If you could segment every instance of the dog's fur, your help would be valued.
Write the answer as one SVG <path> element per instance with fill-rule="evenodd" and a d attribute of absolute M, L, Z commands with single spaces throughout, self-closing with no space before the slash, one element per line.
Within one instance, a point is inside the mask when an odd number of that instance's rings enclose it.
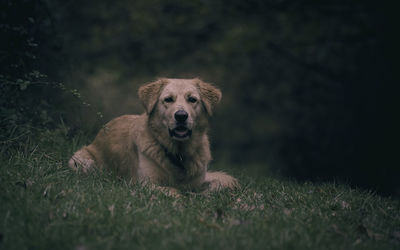
<path fill-rule="evenodd" d="M 207 168 L 211 158 L 207 133 L 208 123 L 208 117 L 212 115 L 214 107 L 221 99 L 221 92 L 215 87 L 198 79 L 161 79 L 140 87 L 138 94 L 146 110 L 143 115 L 127 115 L 116 118 L 105 125 L 97 135 L 93 143 L 78 150 L 69 161 L 69 166 L 76 170 L 87 172 L 93 167 L 114 169 L 119 175 L 129 177 L 136 181 L 154 184 L 158 187 L 167 187 L 168 192 L 176 193 L 177 189 L 192 191 L 218 190 L 222 188 L 233 188 L 238 185 L 236 179 L 223 172 L 208 172 Z M 185 118 L 177 117 L 177 111 L 187 114 Z"/>

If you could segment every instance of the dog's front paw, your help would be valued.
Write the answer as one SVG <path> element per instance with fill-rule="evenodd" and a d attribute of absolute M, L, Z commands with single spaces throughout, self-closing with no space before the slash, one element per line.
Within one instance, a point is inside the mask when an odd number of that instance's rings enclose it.
<path fill-rule="evenodd" d="M 167 196 L 175 198 L 179 198 L 183 196 L 182 195 L 176 188 L 171 187 L 159 186 L 154 184 L 150 187 L 152 188 L 159 191 L 163 194 Z"/>
<path fill-rule="evenodd" d="M 81 149 L 75 153 L 69 161 L 68 163 L 69 167 L 76 171 L 82 171 L 83 173 L 87 173 L 95 164 L 95 162 L 87 152 L 83 149 Z"/>
<path fill-rule="evenodd" d="M 217 191 L 225 188 L 234 189 L 240 186 L 237 179 L 223 172 L 207 172 L 206 175 L 206 182 L 208 186 L 208 190 L 211 191 Z"/>

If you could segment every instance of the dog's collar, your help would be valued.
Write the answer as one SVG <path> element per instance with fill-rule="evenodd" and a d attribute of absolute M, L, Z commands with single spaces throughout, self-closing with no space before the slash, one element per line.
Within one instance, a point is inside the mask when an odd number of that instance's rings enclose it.
<path fill-rule="evenodd" d="M 183 163 L 184 161 L 183 154 L 177 153 L 179 154 L 173 154 L 166 149 L 164 148 L 165 153 L 168 158 L 172 163 L 174 165 L 181 169 L 184 169 L 184 165 Z"/>

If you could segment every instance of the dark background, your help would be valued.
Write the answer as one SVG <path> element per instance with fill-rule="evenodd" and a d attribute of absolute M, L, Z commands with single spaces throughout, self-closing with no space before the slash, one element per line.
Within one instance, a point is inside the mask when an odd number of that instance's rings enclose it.
<path fill-rule="evenodd" d="M 32 128 L 55 129 L 61 124 L 68 128 L 67 138 L 71 138 L 80 133 L 93 134 L 102 124 L 118 115 L 143 112 L 136 93 L 139 85 L 161 77 L 198 77 L 219 86 L 223 93 L 223 99 L 212 120 L 211 141 L 216 165 L 242 169 L 260 175 L 275 174 L 300 180 L 323 181 L 343 181 L 361 187 L 371 188 L 383 194 L 399 195 L 398 110 L 398 49 L 396 7 L 388 1 L 324 0 L 293 1 L 281 0 L 202 0 L 151 0 L 87 1 L 1 0 L 0 19 L 1 43 L 0 51 L 1 81 L 0 106 L 1 144 L 9 148 L 32 132 Z"/>

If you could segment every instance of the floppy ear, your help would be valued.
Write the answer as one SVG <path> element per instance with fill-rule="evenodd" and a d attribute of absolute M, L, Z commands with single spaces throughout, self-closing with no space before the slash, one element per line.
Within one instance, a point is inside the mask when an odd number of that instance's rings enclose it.
<path fill-rule="evenodd" d="M 198 88 L 200 95 L 201 99 L 208 114 L 211 116 L 214 108 L 216 104 L 218 104 L 222 96 L 222 95 L 221 91 L 212 85 L 204 82 L 199 79 L 195 79 L 197 88 Z"/>
<path fill-rule="evenodd" d="M 146 110 L 147 114 L 150 114 L 154 108 L 156 104 L 162 89 L 165 85 L 167 80 L 163 79 L 159 79 L 159 80 L 147 84 L 139 88 L 138 93 L 140 99 Z"/>

